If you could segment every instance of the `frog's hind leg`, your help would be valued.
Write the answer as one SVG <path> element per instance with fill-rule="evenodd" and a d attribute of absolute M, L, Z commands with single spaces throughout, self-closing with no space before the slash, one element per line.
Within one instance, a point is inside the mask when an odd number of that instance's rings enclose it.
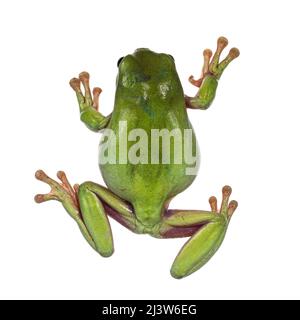
<path fill-rule="evenodd" d="M 70 215 L 77 223 L 84 237 L 92 247 L 104 257 L 110 256 L 113 252 L 113 241 L 110 224 L 107 216 L 108 214 L 128 228 L 134 230 L 134 217 L 130 206 L 121 199 L 115 195 L 106 188 L 92 182 L 86 182 L 80 185 L 71 186 L 66 177 L 65 173 L 61 171 L 57 172 L 57 177 L 62 181 L 59 183 L 47 176 L 41 169 L 36 172 L 36 178 L 48 184 L 51 188 L 50 194 L 39 194 L 35 196 L 35 201 L 39 203 L 50 200 L 57 200 L 61 202 L 63 206 Z"/>
<path fill-rule="evenodd" d="M 106 188 L 98 184 L 91 182 L 85 182 L 79 186 L 78 196 L 81 210 L 84 222 L 95 242 L 97 251 L 104 256 L 110 256 L 113 252 L 113 245 L 110 227 L 107 215 L 109 215 L 116 220 L 129 229 L 133 231 L 136 229 L 135 218 L 130 205 L 121 199 Z"/>
<path fill-rule="evenodd" d="M 169 210 L 162 225 L 160 232 L 161 237 L 166 238 L 182 237 L 191 236 L 182 248 L 174 261 L 171 270 L 171 275 L 176 278 L 182 278 L 200 269 L 214 254 L 220 246 L 223 240 L 231 217 L 237 206 L 237 202 L 233 200 L 228 204 L 231 191 L 230 186 L 225 186 L 222 191 L 223 197 L 220 212 L 217 208 L 217 200 L 214 196 L 209 199 L 211 211 L 185 210 Z"/>

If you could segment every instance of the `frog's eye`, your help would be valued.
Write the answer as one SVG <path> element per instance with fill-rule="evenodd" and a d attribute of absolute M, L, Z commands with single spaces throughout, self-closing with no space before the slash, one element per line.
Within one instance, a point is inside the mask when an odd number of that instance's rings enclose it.
<path fill-rule="evenodd" d="M 124 57 L 120 57 L 122 58 L 119 58 L 117 63 L 117 67 L 119 67 L 120 64 Z"/>
<path fill-rule="evenodd" d="M 173 56 L 169 54 L 169 55 L 173 60 L 174 62 L 175 60 Z"/>

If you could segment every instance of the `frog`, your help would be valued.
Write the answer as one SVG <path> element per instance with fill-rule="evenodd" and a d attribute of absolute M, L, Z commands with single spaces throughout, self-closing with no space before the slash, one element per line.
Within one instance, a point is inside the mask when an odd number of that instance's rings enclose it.
<path fill-rule="evenodd" d="M 229 201 L 232 190 L 227 184 L 222 189 L 222 201 L 219 207 L 215 195 L 209 198 L 210 210 L 170 209 L 169 205 L 172 199 L 191 185 L 197 175 L 197 170 L 192 174 L 187 174 L 187 169 L 191 164 L 159 161 L 155 163 L 128 162 L 121 158 L 120 150 L 125 148 L 125 154 L 135 141 L 120 141 L 124 134 L 124 128 L 120 128 L 120 123 L 125 124 L 128 131 L 138 128 L 149 134 L 153 129 L 160 130 L 190 130 L 192 139 L 188 141 L 193 152 L 198 151 L 198 143 L 186 109 L 205 110 L 209 108 L 215 97 L 220 77 L 230 62 L 239 56 L 239 50 L 233 47 L 222 61 L 221 55 L 229 40 L 222 36 L 218 38 L 215 52 L 209 49 L 203 51 L 203 66 L 199 80 L 190 75 L 189 80 L 197 89 L 195 96 L 189 96 L 184 93 L 176 68 L 173 56 L 165 53 L 157 53 L 147 48 L 140 48 L 118 60 L 118 69 L 114 107 L 112 113 L 105 117 L 99 110 L 99 99 L 102 89 L 98 87 L 90 90 L 90 74 L 85 71 L 70 80 L 70 86 L 75 92 L 79 107 L 81 121 L 92 131 L 105 134 L 105 130 L 115 133 L 115 139 L 110 139 L 108 134 L 105 139 L 100 140 L 99 167 L 106 186 L 90 181 L 72 185 L 69 181 L 64 171 L 57 171 L 57 180 L 52 179 L 42 170 L 37 170 L 34 177 L 50 186 L 51 190 L 48 194 L 37 194 L 34 199 L 38 203 L 54 200 L 60 201 L 63 207 L 76 222 L 82 234 L 90 246 L 103 257 L 110 257 L 115 252 L 110 222 L 111 218 L 136 234 L 147 234 L 159 239 L 188 238 L 176 257 L 169 272 L 176 280 L 190 275 L 205 265 L 220 247 L 224 239 L 231 218 L 238 205 L 236 200 Z M 102 161 L 105 157 L 100 148 L 104 145 L 112 147 L 114 141 L 115 145 L 114 150 L 117 161 Z M 164 157 L 163 151 L 159 150 L 158 155 L 159 160 Z M 144 150 L 151 152 L 151 143 Z M 179 143 L 172 139 L 171 147 Z M 201 156 L 196 152 L 197 159 Z"/>

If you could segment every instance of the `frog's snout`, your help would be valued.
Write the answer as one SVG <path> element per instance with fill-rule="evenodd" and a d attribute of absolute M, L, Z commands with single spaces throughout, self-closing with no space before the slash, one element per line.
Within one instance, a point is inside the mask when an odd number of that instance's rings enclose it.
<path fill-rule="evenodd" d="M 135 51 L 135 53 L 137 53 L 145 51 L 152 51 L 148 48 L 137 48 Z"/>

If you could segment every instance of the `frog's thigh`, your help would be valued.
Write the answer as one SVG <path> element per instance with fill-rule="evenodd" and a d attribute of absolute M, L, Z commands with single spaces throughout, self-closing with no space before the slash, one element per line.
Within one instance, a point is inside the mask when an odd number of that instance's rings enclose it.
<path fill-rule="evenodd" d="M 108 219 L 103 206 L 101 202 L 95 193 L 91 191 L 86 183 L 83 183 L 79 188 L 78 197 L 82 216 L 84 223 L 90 234 L 95 244 L 97 250 L 102 256 L 106 257 L 111 256 L 114 250 L 113 247 L 113 240 L 112 236 L 111 229 Z"/>
<path fill-rule="evenodd" d="M 182 278 L 194 272 L 200 268 L 210 259 L 220 246 L 224 238 L 226 230 L 226 223 L 224 219 L 221 215 L 217 215 L 212 212 L 199 210 L 169 210 L 161 230 L 161 236 L 163 237 L 190 236 L 192 233 L 192 236 L 183 247 L 177 256 L 172 266 L 171 271 L 172 276 L 176 278 Z"/>
<path fill-rule="evenodd" d="M 215 222 L 210 222 L 200 228 L 184 245 L 175 259 L 171 268 L 171 275 L 176 278 L 182 278 L 196 271 L 202 267 L 214 254 L 220 246 L 224 238 L 226 231 L 226 225 L 221 221 L 213 221 Z"/>
<path fill-rule="evenodd" d="M 130 229 L 133 230 L 135 226 L 135 219 L 131 208 L 128 204 L 105 187 L 92 182 L 86 182 L 80 185 L 78 194 L 81 212 L 84 222 L 96 245 L 96 248 L 102 256 L 110 256 L 113 252 L 113 242 L 110 225 L 107 216 L 109 214 L 118 221 Z"/>

